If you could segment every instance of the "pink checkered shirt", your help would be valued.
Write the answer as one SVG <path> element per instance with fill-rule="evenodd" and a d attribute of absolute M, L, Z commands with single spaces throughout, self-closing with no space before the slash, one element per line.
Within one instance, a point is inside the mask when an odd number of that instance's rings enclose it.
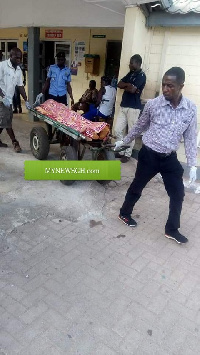
<path fill-rule="evenodd" d="M 143 132 L 145 132 L 142 138 L 143 143 L 154 151 L 161 153 L 170 153 L 178 150 L 183 135 L 184 140 L 185 152 L 187 159 L 188 166 L 195 166 L 197 157 L 197 112 L 196 105 L 191 101 L 185 97 L 182 98 L 179 104 L 176 108 L 173 108 L 169 101 L 166 100 L 163 95 L 161 95 L 154 99 L 149 100 L 145 106 L 142 114 L 127 136 L 123 140 L 126 145 L 133 140 Z"/>

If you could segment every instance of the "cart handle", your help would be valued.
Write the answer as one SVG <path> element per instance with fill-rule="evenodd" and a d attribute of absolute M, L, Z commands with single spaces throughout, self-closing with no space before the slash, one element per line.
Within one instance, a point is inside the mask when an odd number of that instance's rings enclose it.
<path fill-rule="evenodd" d="M 131 146 L 129 145 L 125 145 L 127 144 L 122 145 L 119 149 L 115 150 L 114 151 L 115 145 L 116 144 L 106 144 L 105 143 L 104 148 L 114 148 L 110 150 L 112 150 L 117 153 L 117 152 L 121 152 L 121 151 L 125 150 Z"/>

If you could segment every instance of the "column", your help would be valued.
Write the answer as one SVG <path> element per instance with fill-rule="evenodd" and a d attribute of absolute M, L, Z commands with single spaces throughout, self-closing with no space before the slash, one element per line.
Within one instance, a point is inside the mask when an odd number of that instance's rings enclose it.
<path fill-rule="evenodd" d="M 119 80 L 128 73 L 129 69 L 129 65 L 130 57 L 136 54 L 140 54 L 144 62 L 146 43 L 148 42 L 149 32 L 146 26 L 146 19 L 144 15 L 141 11 L 138 6 L 132 6 L 127 8 L 126 9 L 125 20 L 123 37 L 122 44 L 122 49 L 120 63 Z M 115 119 L 117 115 L 123 92 L 124 91 L 118 89 L 117 93 L 116 106 L 116 110 Z"/>
<path fill-rule="evenodd" d="M 146 49 L 146 45 L 149 39 L 149 32 L 146 26 L 146 19 L 144 15 L 141 11 L 139 7 L 132 5 L 126 9 L 124 29 L 122 45 L 122 49 L 120 63 L 119 80 L 126 75 L 129 71 L 129 66 L 130 58 L 135 54 L 141 55 L 144 65 L 145 59 Z M 117 92 L 116 103 L 115 108 L 116 106 L 115 116 L 113 125 L 115 125 L 116 118 L 118 114 L 122 96 L 123 90 L 118 89 Z M 137 157 L 138 151 L 141 147 L 141 137 L 136 138 L 132 156 Z"/>
<path fill-rule="evenodd" d="M 28 28 L 28 99 L 31 105 L 35 102 L 36 97 L 39 92 L 40 86 L 39 88 L 40 72 L 39 50 L 40 38 L 40 28 L 36 27 L 32 27 Z M 35 120 L 32 114 L 29 114 L 30 121 L 31 120 Z"/>

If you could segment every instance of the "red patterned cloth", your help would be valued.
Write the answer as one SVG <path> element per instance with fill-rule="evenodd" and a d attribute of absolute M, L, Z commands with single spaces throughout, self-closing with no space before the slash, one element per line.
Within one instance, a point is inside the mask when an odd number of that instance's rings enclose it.
<path fill-rule="evenodd" d="M 92 122 L 86 119 L 79 114 L 67 108 L 64 104 L 58 103 L 51 99 L 49 99 L 39 106 L 36 110 L 54 120 L 67 126 L 72 128 L 86 136 L 90 138 L 97 139 L 99 138 L 98 134 L 104 130 L 108 135 L 109 129 L 107 123 L 103 122 Z"/>

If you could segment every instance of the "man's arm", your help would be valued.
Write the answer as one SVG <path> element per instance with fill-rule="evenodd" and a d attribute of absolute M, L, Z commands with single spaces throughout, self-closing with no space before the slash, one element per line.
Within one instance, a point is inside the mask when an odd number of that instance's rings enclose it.
<path fill-rule="evenodd" d="M 47 78 L 42 89 L 42 94 L 45 94 L 47 90 L 48 92 L 50 85 L 50 79 L 48 76 Z"/>
<path fill-rule="evenodd" d="M 0 87 L 0 96 L 3 97 L 5 96 L 3 93 L 2 89 Z"/>
<path fill-rule="evenodd" d="M 127 76 L 125 76 L 117 85 L 118 88 L 122 89 L 127 92 L 134 93 L 136 92 L 139 93 L 138 86 L 136 86 L 128 82 L 126 82 L 127 78 Z"/>
<path fill-rule="evenodd" d="M 124 90 L 131 93 L 140 93 L 143 89 L 146 83 L 146 76 L 143 72 L 137 76 L 135 81 L 134 82 L 134 86 L 133 84 L 129 84 L 129 86 Z"/>
<path fill-rule="evenodd" d="M 126 83 L 122 81 L 120 81 L 117 85 L 118 88 L 122 89 L 126 89 L 130 84 L 131 83 Z"/>
<path fill-rule="evenodd" d="M 74 100 L 72 92 L 72 88 L 70 82 L 67 82 L 67 91 L 71 99 L 71 105 L 75 104 L 74 103 Z"/>
<path fill-rule="evenodd" d="M 24 86 L 18 86 L 19 90 L 19 91 L 25 102 L 27 101 L 27 96 L 25 91 Z"/>
<path fill-rule="evenodd" d="M 0 65 L 0 81 L 3 77 L 3 67 L 1 62 Z M 3 97 L 5 96 L 0 86 L 0 96 Z"/>
<path fill-rule="evenodd" d="M 3 91 L 1 87 L 0 88 L 0 101 L 4 103 L 3 104 L 7 107 L 10 107 L 10 101 L 8 97 L 6 97 L 6 92 Z M 0 82 L 3 81 L 4 73 L 3 66 L 1 62 L 0 64 Z"/>
<path fill-rule="evenodd" d="M 119 81 L 117 85 L 118 88 L 123 89 L 125 90 L 130 84 L 128 81 L 128 75 L 129 73 Z"/>
<path fill-rule="evenodd" d="M 19 74 L 17 85 L 19 89 L 19 91 L 21 95 L 25 101 L 26 103 L 27 101 L 27 96 L 23 85 L 22 72 L 21 70 L 20 72 L 20 76 Z"/>
<path fill-rule="evenodd" d="M 117 86 L 118 88 L 123 89 L 125 89 L 123 90 L 131 93 L 135 93 L 137 91 L 137 87 L 130 83 L 125 83 L 121 81 L 120 81 Z"/>
<path fill-rule="evenodd" d="M 86 90 L 83 94 L 79 100 L 80 103 L 86 102 L 87 101 L 88 89 L 86 89 Z"/>
<path fill-rule="evenodd" d="M 150 124 L 150 112 L 151 100 L 149 100 L 145 106 L 145 107 L 142 114 L 136 123 L 132 128 L 131 130 L 125 138 L 123 138 L 123 142 L 126 144 L 127 144 L 134 140 L 137 136 L 141 135 L 142 132 L 146 131 Z"/>
<path fill-rule="evenodd" d="M 22 63 L 21 68 L 23 76 L 23 84 L 25 87 L 26 83 L 26 71 L 24 66 Z"/>
<path fill-rule="evenodd" d="M 194 111 L 194 113 L 191 121 L 188 127 L 184 133 L 183 134 L 184 139 L 185 153 L 187 158 L 187 162 L 188 166 L 193 167 L 191 166 L 196 166 L 197 160 L 197 111 L 195 106 Z"/>
<path fill-rule="evenodd" d="M 92 102 L 95 103 L 97 102 L 98 92 L 95 90 L 93 90 L 92 93 Z"/>
<path fill-rule="evenodd" d="M 95 106 L 98 107 L 102 100 L 102 98 L 105 93 L 105 88 L 100 88 L 100 90 L 98 92 L 97 102 L 96 102 Z"/>
<path fill-rule="evenodd" d="M 50 65 L 47 75 L 47 77 L 42 89 L 42 93 L 43 95 L 48 91 L 50 86 L 50 82 L 52 74 L 51 66 Z"/>
<path fill-rule="evenodd" d="M 132 84 L 128 83 L 128 85 L 127 86 L 124 90 L 131 93 L 137 93 L 135 92 L 139 93 L 139 91 L 137 87 L 138 86 L 136 86 Z"/>

